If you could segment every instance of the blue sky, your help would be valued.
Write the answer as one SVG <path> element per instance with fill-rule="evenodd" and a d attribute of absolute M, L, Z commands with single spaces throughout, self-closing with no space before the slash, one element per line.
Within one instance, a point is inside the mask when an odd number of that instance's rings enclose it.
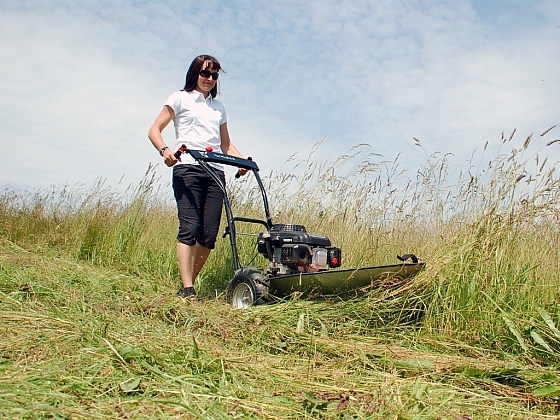
<path fill-rule="evenodd" d="M 205 53 L 217 56 L 227 73 L 220 78 L 221 99 L 228 109 L 230 133 L 240 152 L 253 157 L 265 173 L 279 169 L 296 151 L 303 160 L 315 144 L 324 139 L 315 158 L 332 159 L 363 143 L 387 160 L 397 159 L 412 173 L 427 160 L 424 152 L 413 144 L 417 137 L 427 153 L 453 153 L 453 167 L 460 171 L 472 154 L 487 143 L 489 156 L 500 147 L 500 136 L 516 129 L 520 144 L 532 132 L 541 146 L 560 137 L 560 128 L 553 129 L 542 139 L 537 135 L 560 121 L 560 4 L 559 0 L 513 1 L 452 0 L 280 1 L 237 0 L 173 1 L 41 1 L 1 0 L 0 5 L 0 133 L 0 185 L 21 188 L 47 188 L 53 185 L 91 184 L 101 177 L 109 185 L 138 184 L 151 162 L 165 183 L 171 175 L 147 139 L 147 131 L 170 93 L 183 87 L 185 71 L 195 55 Z M 548 147 L 541 152 L 553 163 L 560 158 L 560 148 Z M 163 133 L 170 144 L 174 141 L 171 127 Z"/>

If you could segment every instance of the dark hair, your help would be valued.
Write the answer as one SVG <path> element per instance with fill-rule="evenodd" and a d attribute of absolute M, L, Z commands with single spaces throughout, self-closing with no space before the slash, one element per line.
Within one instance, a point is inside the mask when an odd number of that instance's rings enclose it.
<path fill-rule="evenodd" d="M 200 72 L 203 68 L 205 62 L 208 62 L 208 67 L 212 67 L 214 71 L 221 71 L 221 66 L 217 59 L 209 55 L 198 55 L 192 62 L 187 72 L 186 77 L 184 88 L 185 91 L 190 92 L 196 89 L 199 75 Z M 210 93 L 214 99 L 218 92 L 218 83 L 210 91 Z"/>

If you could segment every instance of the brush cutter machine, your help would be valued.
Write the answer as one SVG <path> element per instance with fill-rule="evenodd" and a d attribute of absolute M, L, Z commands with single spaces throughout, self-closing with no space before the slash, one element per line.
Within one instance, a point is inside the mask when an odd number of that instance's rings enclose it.
<path fill-rule="evenodd" d="M 175 154 L 178 159 L 182 153 L 189 153 L 198 163 L 220 186 L 224 194 L 224 206 L 227 223 L 223 237 L 229 236 L 234 266 L 234 274 L 228 285 L 227 300 L 233 307 L 242 308 L 256 304 L 267 303 L 296 292 L 306 295 L 313 293 L 325 295 L 332 294 L 342 294 L 365 288 L 388 278 L 405 278 L 412 277 L 424 267 L 412 253 L 397 257 L 402 263 L 393 265 L 327 271 L 341 266 L 342 254 L 340 248 L 333 247 L 327 236 L 308 233 L 304 226 L 295 224 L 274 224 L 271 218 L 267 195 L 259 173 L 259 168 L 251 158 L 245 159 L 214 152 L 210 146 L 204 151 L 187 149 L 183 144 Z M 265 220 L 233 216 L 226 188 L 210 163 L 212 162 L 246 169 L 254 174 L 262 196 Z M 235 222 L 261 224 L 265 230 L 257 236 L 257 251 L 269 261 L 266 269 L 254 266 L 241 266 L 238 254 Z"/>

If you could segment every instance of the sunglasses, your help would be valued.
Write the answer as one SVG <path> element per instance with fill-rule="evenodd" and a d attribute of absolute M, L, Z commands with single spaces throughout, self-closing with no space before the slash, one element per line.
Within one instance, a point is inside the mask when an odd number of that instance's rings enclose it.
<path fill-rule="evenodd" d="M 207 78 L 211 76 L 212 80 L 217 80 L 219 76 L 219 72 L 211 72 L 208 70 L 204 70 L 206 69 L 199 71 L 199 75 L 204 78 Z"/>

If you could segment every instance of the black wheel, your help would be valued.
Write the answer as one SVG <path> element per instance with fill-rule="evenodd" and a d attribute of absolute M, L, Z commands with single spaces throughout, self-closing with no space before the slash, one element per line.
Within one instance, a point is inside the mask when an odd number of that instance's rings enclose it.
<path fill-rule="evenodd" d="M 266 278 L 262 270 L 254 267 L 247 267 L 241 269 L 236 272 L 228 287 L 227 300 L 234 308 L 246 308 L 255 305 L 268 303 L 267 295 L 268 293 Z"/>

